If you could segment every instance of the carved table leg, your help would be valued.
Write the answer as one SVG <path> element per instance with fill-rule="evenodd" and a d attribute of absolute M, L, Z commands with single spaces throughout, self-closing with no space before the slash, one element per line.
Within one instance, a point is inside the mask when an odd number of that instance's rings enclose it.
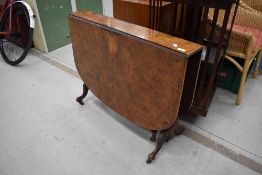
<path fill-rule="evenodd" d="M 159 132 L 158 137 L 157 134 L 158 131 L 154 130 L 152 132 L 152 137 L 150 139 L 151 141 L 155 141 L 157 137 L 157 146 L 156 146 L 155 150 L 148 155 L 147 163 L 150 163 L 155 159 L 156 155 L 162 147 L 165 142 L 167 142 L 175 136 L 178 135 L 182 134 L 185 130 L 185 127 L 182 125 L 177 121 L 174 125 L 169 128 L 165 130 Z"/>
<path fill-rule="evenodd" d="M 83 86 L 83 91 L 82 95 L 76 98 L 76 100 L 79 104 L 84 105 L 83 100 L 86 96 L 88 92 L 89 89 L 88 88 L 84 83 Z"/>
<path fill-rule="evenodd" d="M 170 129 L 170 131 L 166 139 L 166 143 L 167 142 L 175 136 L 177 135 L 181 135 L 185 130 L 185 127 L 182 125 L 177 121 Z"/>
<path fill-rule="evenodd" d="M 165 130 L 164 130 L 159 133 L 157 140 L 157 145 L 154 151 L 149 154 L 148 157 L 147 161 L 145 162 L 150 163 L 155 159 L 155 157 L 156 155 L 162 147 L 162 146 L 164 143 L 168 134 L 169 130 L 169 129 Z"/>
<path fill-rule="evenodd" d="M 158 130 L 152 130 L 152 137 L 151 135 L 150 139 L 152 142 L 156 141 L 157 131 Z"/>
<path fill-rule="evenodd" d="M 180 135 L 185 131 L 185 127 L 182 125 L 177 121 L 174 126 L 174 134 L 176 135 Z"/>

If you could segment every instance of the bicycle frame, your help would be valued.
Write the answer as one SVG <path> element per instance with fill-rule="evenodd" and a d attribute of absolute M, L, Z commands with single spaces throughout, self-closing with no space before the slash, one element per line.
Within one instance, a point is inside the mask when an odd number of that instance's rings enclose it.
<path fill-rule="evenodd" d="M 2 17 L 2 16 L 6 11 L 9 6 L 9 19 L 10 23 L 9 21 L 8 31 L 2 32 L 0 30 L 0 36 L 2 35 L 6 35 L 10 34 L 10 33 L 12 30 L 12 18 L 14 21 L 12 12 L 13 6 L 13 4 L 18 3 L 20 3 L 24 5 L 27 9 L 29 16 L 30 20 L 29 18 L 30 27 L 32 28 L 35 28 L 35 21 L 34 17 L 35 17 L 31 8 L 26 2 L 22 1 L 18 0 L 20 1 L 12 0 L 4 0 L 4 2 L 1 9 L 0 13 L 1 19 Z M 18 28 L 20 28 L 19 24 L 19 20 L 17 17 L 16 21 L 18 25 Z"/>
<path fill-rule="evenodd" d="M 0 35 L 8 35 L 12 30 L 12 24 L 11 26 L 12 22 L 12 5 L 15 0 L 12 0 L 8 1 L 10 0 L 5 0 L 1 10 L 0 16 L 2 17 L 3 13 L 4 13 L 8 6 L 10 6 L 9 13 L 10 14 L 9 17 L 9 22 L 10 20 L 8 30 L 7 32 L 1 32 L 0 30 Z"/>
<path fill-rule="evenodd" d="M 22 0 L 1 0 L 0 11 L 1 18 L 0 21 L 0 53 L 6 63 L 10 65 L 15 66 L 22 62 L 26 57 L 30 49 L 33 45 L 33 33 L 35 25 L 34 13 L 28 3 Z"/>

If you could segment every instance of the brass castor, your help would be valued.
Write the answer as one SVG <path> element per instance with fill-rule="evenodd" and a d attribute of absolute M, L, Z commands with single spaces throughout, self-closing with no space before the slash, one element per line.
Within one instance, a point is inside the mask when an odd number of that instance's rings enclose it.
<path fill-rule="evenodd" d="M 147 164 L 151 163 L 155 158 L 155 153 L 151 152 L 153 153 L 151 153 L 148 155 L 148 159 L 146 161 Z"/>

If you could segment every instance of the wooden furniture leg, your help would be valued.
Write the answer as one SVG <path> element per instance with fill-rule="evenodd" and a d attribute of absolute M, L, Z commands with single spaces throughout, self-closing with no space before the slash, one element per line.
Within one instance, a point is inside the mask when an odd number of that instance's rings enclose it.
<path fill-rule="evenodd" d="M 163 145 L 166 140 L 167 137 L 169 133 L 169 129 L 168 129 L 161 131 L 158 136 L 157 141 L 157 145 L 154 151 L 152 152 L 148 155 L 148 160 L 147 158 L 146 163 L 151 163 L 155 158 L 157 153 L 159 152 Z"/>
<path fill-rule="evenodd" d="M 254 71 L 252 74 L 252 78 L 256 78 L 259 70 L 259 66 L 262 54 L 262 49 L 261 49 L 256 59 L 256 63 Z"/>
<path fill-rule="evenodd" d="M 243 68 L 241 79 L 239 87 L 239 91 L 238 92 L 236 101 L 236 105 L 240 105 L 242 96 L 244 91 L 245 82 L 246 80 L 247 74 L 249 67 L 249 60 L 245 60 L 245 62 Z"/>
<path fill-rule="evenodd" d="M 152 132 L 152 136 L 150 138 L 151 141 L 156 141 L 157 133 L 159 131 L 155 130 L 150 131 Z"/>
<path fill-rule="evenodd" d="M 173 137 L 177 135 L 181 135 L 185 130 L 185 127 L 182 125 L 177 121 L 174 125 L 174 126 L 170 128 L 170 131 L 166 139 L 166 143 L 167 142 L 173 138 Z"/>
<path fill-rule="evenodd" d="M 152 137 L 151 136 L 150 140 L 153 141 L 152 138 L 155 139 L 156 141 L 156 136 L 157 138 L 157 144 L 155 150 L 148 155 L 148 159 L 146 161 L 147 163 L 151 163 L 155 158 L 157 154 L 160 150 L 165 142 L 167 142 L 175 136 L 178 135 L 182 134 L 185 130 L 185 127 L 182 125 L 177 121 L 173 126 L 165 130 L 159 132 L 158 137 L 157 137 L 157 131 L 152 131 Z"/>
<path fill-rule="evenodd" d="M 185 127 L 177 121 L 174 126 L 174 134 L 176 135 L 180 135 L 185 131 Z"/>
<path fill-rule="evenodd" d="M 84 105 L 83 100 L 86 96 L 89 90 L 87 86 L 84 84 L 83 85 L 83 91 L 82 95 L 76 98 L 76 100 L 79 104 Z"/>

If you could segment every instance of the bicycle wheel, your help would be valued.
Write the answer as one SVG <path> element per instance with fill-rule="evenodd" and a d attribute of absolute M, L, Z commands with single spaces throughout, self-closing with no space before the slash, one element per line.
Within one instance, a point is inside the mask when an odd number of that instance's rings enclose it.
<path fill-rule="evenodd" d="M 10 7 L 7 8 L 2 17 L 0 23 L 0 31 L 3 32 L 8 32 L 9 30 L 9 25 L 11 22 L 11 32 L 7 35 L 2 35 L 0 38 L 0 51 L 3 58 L 6 62 L 7 63 L 13 66 L 17 65 L 18 64 L 24 60 L 28 53 L 32 45 L 33 29 L 34 28 L 30 28 L 30 22 L 29 15 L 27 9 L 23 4 L 19 3 L 16 3 L 12 5 L 12 18 L 10 22 Z"/>

